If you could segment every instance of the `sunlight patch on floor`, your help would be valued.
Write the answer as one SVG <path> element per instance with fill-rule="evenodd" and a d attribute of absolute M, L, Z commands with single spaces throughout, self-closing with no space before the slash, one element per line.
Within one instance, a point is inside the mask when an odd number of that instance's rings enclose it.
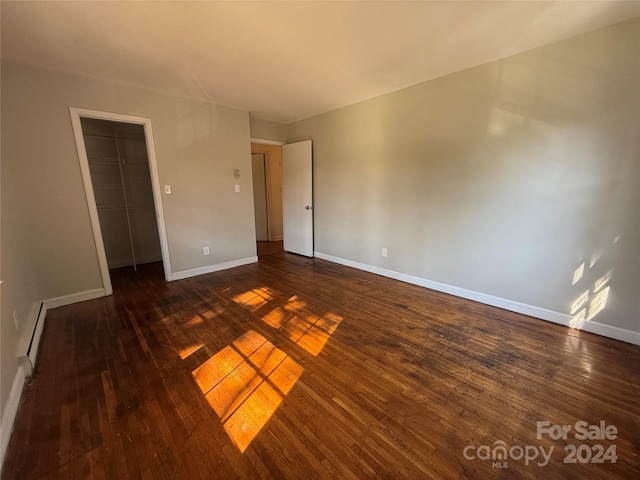
<path fill-rule="evenodd" d="M 205 345 L 202 343 L 198 343 L 186 347 L 180 350 L 179 353 L 180 357 L 184 360 L 185 359 L 197 351 Z"/>
<path fill-rule="evenodd" d="M 221 350 L 192 372 L 194 378 L 209 404 L 222 421 L 226 432 L 240 451 L 244 452 L 249 445 L 268 421 L 302 374 L 305 369 L 257 332 L 249 330 L 230 345 Z"/>
<path fill-rule="evenodd" d="M 308 303 L 294 294 L 282 305 L 275 307 L 262 316 L 262 320 L 268 325 L 282 332 L 291 340 L 296 343 L 312 355 L 317 356 L 323 349 L 329 339 L 344 318 L 333 313 L 328 313 L 320 317 L 307 310 Z M 275 302 L 276 293 L 267 287 L 260 287 L 232 297 L 235 302 L 242 305 L 255 312 L 266 305 Z"/>

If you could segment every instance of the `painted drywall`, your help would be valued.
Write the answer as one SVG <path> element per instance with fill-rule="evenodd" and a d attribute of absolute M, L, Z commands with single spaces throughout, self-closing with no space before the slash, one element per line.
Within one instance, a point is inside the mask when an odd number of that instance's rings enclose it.
<path fill-rule="evenodd" d="M 22 159 L 19 184 L 31 186 L 23 195 L 22 217 L 32 238 L 34 261 L 41 284 L 41 294 L 48 298 L 102 286 L 68 111 L 69 106 L 134 115 L 151 118 L 161 185 L 171 184 L 172 195 L 163 195 L 163 202 L 172 268 L 175 273 L 255 256 L 252 194 L 249 175 L 237 180 L 232 176 L 235 168 L 250 172 L 249 118 L 247 113 L 205 102 L 175 97 L 124 85 L 54 72 L 8 62 L 3 64 L 3 113 L 14 134 L 3 143 L 3 154 Z M 203 246 L 210 246 L 211 256 L 203 256 Z M 240 193 L 234 193 L 234 184 L 240 183 Z"/>
<path fill-rule="evenodd" d="M 171 184 L 172 195 L 163 195 L 163 201 L 172 269 L 179 277 L 256 257 L 251 176 L 234 179 L 233 169 L 250 172 L 250 137 L 248 113 L 205 102 L 170 96 L 139 88 L 36 68 L 10 62 L 2 62 L 2 103 L 2 352 L 0 405 L 3 415 L 13 379 L 16 375 L 15 346 L 31 333 L 35 317 L 26 321 L 38 301 L 102 289 L 102 283 L 69 113 L 69 106 L 151 118 L 161 184 Z M 18 331 L 13 324 L 12 310 L 25 320 Z M 203 256 L 203 246 L 210 246 L 210 256 Z M 240 194 L 234 191 L 234 184 L 240 184 Z"/>
<path fill-rule="evenodd" d="M 315 249 L 321 254 L 573 316 L 574 323 L 596 322 L 640 333 L 640 197 L 640 20 L 636 19 L 549 46 L 467 70 L 289 125 L 288 142 L 314 139 L 314 183 Z M 388 258 L 381 257 L 381 248 L 388 248 Z"/>
<path fill-rule="evenodd" d="M 287 138 L 287 126 L 279 123 L 252 117 L 250 119 L 250 124 L 251 138 L 256 139 L 285 142 Z"/>
<path fill-rule="evenodd" d="M 0 267 L 1 288 L 0 309 L 0 417 L 2 421 L 0 425 L 0 463 L 4 456 L 18 403 L 17 398 L 10 402 L 10 395 L 13 389 L 21 390 L 24 377 L 19 371 L 17 356 L 25 354 L 28 343 L 22 340 L 29 339 L 37 313 L 38 301 L 41 297 L 36 280 L 35 269 L 28 247 L 28 234 L 22 225 L 19 214 L 20 206 L 18 193 L 21 188 L 14 180 L 14 175 L 19 159 L 2 154 L 1 196 L 0 200 L 2 225 L 0 231 L 0 257 L 2 261 Z M 3 145 L 11 130 L 2 119 L 2 141 Z M 17 319 L 17 326 L 14 320 L 14 312 Z"/>

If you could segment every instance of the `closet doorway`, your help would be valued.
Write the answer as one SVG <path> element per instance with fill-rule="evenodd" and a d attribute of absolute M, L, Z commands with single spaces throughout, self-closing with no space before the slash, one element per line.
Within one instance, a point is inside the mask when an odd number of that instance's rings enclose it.
<path fill-rule="evenodd" d="M 252 139 L 251 149 L 255 223 L 257 251 L 258 257 L 283 251 L 282 194 L 282 149 L 281 144 L 276 142 L 268 143 L 257 143 L 262 141 Z"/>
<path fill-rule="evenodd" d="M 96 244 L 106 295 L 112 294 L 111 278 L 108 270 L 125 267 L 137 272 L 138 265 L 162 261 L 166 280 L 170 280 L 170 267 L 168 263 L 167 246 L 152 139 L 150 135 L 150 120 L 111 114 L 104 114 L 76 109 L 71 109 L 72 121 L 74 129 Z"/>

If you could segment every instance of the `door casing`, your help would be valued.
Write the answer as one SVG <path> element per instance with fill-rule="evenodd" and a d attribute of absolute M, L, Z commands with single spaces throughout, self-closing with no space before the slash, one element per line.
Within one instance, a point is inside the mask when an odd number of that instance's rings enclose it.
<path fill-rule="evenodd" d="M 142 117 L 70 107 L 70 113 L 76 145 L 90 217 L 105 295 L 111 295 L 113 291 L 96 204 L 85 145 L 81 122 L 82 117 L 137 124 L 144 127 L 146 145 L 151 176 L 153 194 L 158 226 L 165 278 L 168 282 L 172 280 L 172 274 L 162 200 L 152 128 L 151 119 Z"/>

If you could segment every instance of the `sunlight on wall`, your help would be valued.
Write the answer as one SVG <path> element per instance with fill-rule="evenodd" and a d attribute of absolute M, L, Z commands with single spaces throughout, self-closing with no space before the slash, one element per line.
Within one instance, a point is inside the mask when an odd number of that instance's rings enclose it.
<path fill-rule="evenodd" d="M 584 265 L 584 261 L 574 272 L 572 285 L 574 285 L 583 277 L 584 273 L 585 263 Z"/>
<path fill-rule="evenodd" d="M 581 310 L 570 319 L 569 326 L 572 328 L 580 329 L 582 327 L 586 320 L 587 311 L 586 308 Z"/>
<path fill-rule="evenodd" d="M 575 314 L 582 306 L 588 302 L 589 298 L 589 290 L 588 290 L 586 291 L 585 291 L 576 298 L 572 304 L 570 311 L 571 314 Z"/>
<path fill-rule="evenodd" d="M 587 321 L 591 320 L 606 307 L 606 305 L 610 290 L 610 287 L 606 287 L 606 288 L 599 292 L 595 296 L 591 301 L 589 307 L 589 311 Z"/>
<path fill-rule="evenodd" d="M 281 350 L 255 331 L 250 330 L 216 354 L 192 372 L 193 377 L 210 405 L 222 421 L 225 430 L 231 439 L 241 452 L 245 450 L 267 422 L 302 374 L 304 369 Z"/>
<path fill-rule="evenodd" d="M 605 309 L 610 292 L 610 286 L 605 286 L 610 280 L 612 275 L 612 271 L 608 271 L 605 275 L 595 282 L 593 288 L 582 293 L 573 303 L 571 309 L 572 318 L 569 323 L 569 327 L 580 329 L 585 323 L 595 318 L 601 311 Z"/>
<path fill-rule="evenodd" d="M 506 110 L 495 107 L 492 107 L 491 113 L 487 129 L 488 134 L 495 137 L 506 136 L 508 129 L 514 126 L 518 126 L 524 122 L 524 117 Z"/>
<path fill-rule="evenodd" d="M 579 309 L 589 301 L 589 292 L 583 293 L 574 303 L 576 307 L 572 309 L 571 313 L 574 314 L 569 323 L 569 327 L 580 329 L 585 323 L 595 318 L 601 311 L 605 309 L 610 292 L 610 286 L 608 286 L 600 291 L 594 288 L 593 291 L 594 296 L 586 307 L 581 309 Z"/>
<path fill-rule="evenodd" d="M 612 270 L 607 271 L 602 277 L 595 282 L 594 287 L 594 291 L 596 292 L 600 290 L 611 280 L 612 274 Z"/>
<path fill-rule="evenodd" d="M 569 327 L 580 329 L 587 322 L 592 320 L 601 312 L 605 309 L 610 295 L 611 287 L 608 285 L 613 275 L 613 270 L 610 269 L 594 282 L 593 286 L 581 293 L 572 303 L 570 309 L 570 314 L 573 315 L 569 323 Z M 577 285 L 584 278 L 586 267 L 583 261 L 574 272 L 572 285 Z M 589 265 L 588 269 L 592 269 L 602 257 L 603 251 L 600 250 L 590 256 Z M 620 237 L 618 236 L 613 240 L 614 245 Z"/>

